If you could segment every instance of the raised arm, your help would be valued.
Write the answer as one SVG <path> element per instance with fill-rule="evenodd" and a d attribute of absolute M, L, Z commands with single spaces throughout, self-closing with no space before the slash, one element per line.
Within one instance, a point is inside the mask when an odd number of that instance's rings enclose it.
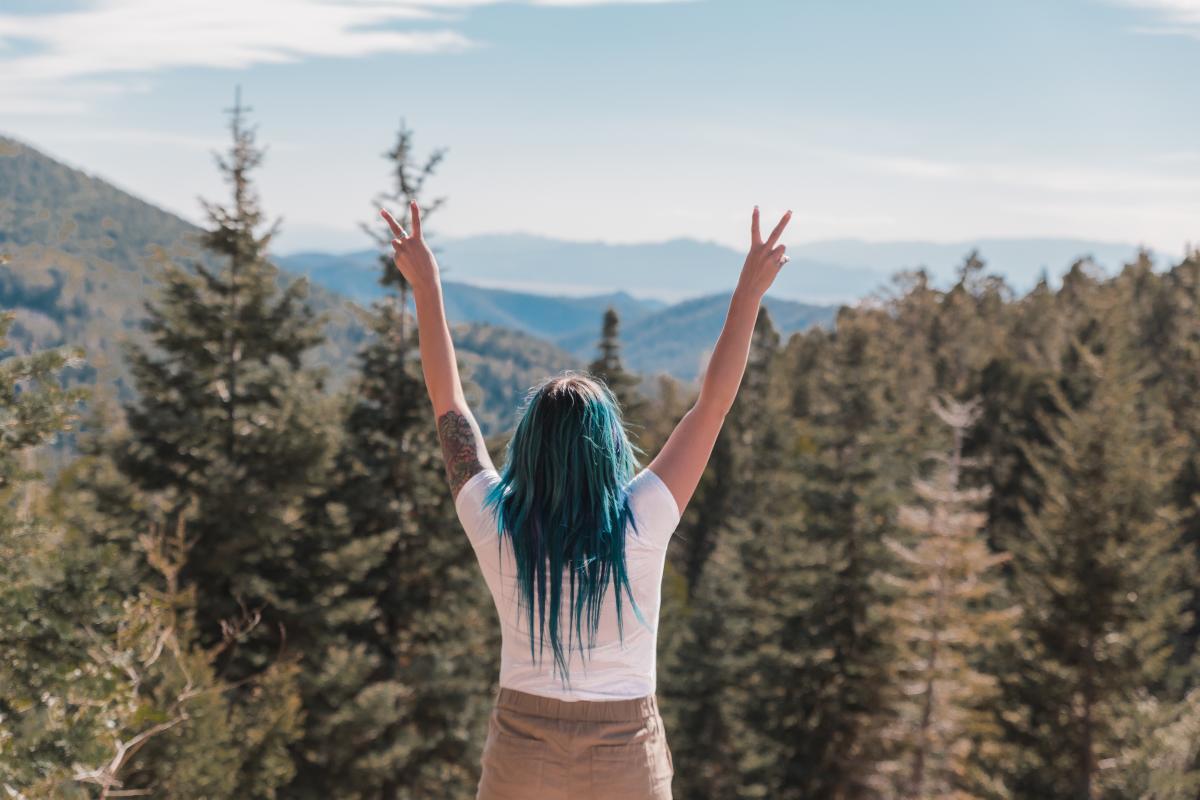
<path fill-rule="evenodd" d="M 682 514 L 692 497 L 711 455 L 716 439 L 735 400 L 745 369 L 760 302 L 787 258 L 784 246 L 777 243 L 792 214 L 789 210 L 764 242 L 760 236 L 759 212 L 756 206 L 752 216 L 751 246 L 732 297 L 725 322 L 706 369 L 698 399 L 681 420 L 649 467 L 668 486 Z"/>
<path fill-rule="evenodd" d="M 423 238 L 419 207 L 415 201 L 410 206 L 412 232 L 411 237 L 386 209 L 380 212 L 392 230 L 396 266 L 411 286 L 417 311 L 419 341 L 422 369 L 435 416 L 449 483 L 454 499 L 469 479 L 484 469 L 494 469 L 478 425 L 466 402 L 457 365 L 454 347 L 445 315 L 439 269 L 434 255 Z"/>

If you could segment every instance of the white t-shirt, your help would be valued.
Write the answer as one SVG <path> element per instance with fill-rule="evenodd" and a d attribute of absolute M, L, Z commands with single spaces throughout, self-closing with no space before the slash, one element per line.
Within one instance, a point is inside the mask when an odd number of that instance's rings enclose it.
<path fill-rule="evenodd" d="M 653 694 L 656 687 L 656 648 L 662 581 L 667 545 L 681 518 L 674 496 L 658 476 L 645 467 L 629 483 L 631 509 L 639 528 L 627 527 L 626 560 L 630 586 L 646 625 L 639 622 L 625 594 L 622 598 L 623 643 L 618 637 L 614 586 L 610 583 L 605 592 L 594 645 L 584 663 L 574 641 L 569 658 L 570 690 L 555 673 L 548 635 L 538 664 L 538 637 L 534 638 L 534 657 L 531 661 L 529 627 L 527 614 L 518 614 L 518 586 L 511 542 L 507 538 L 498 546 L 498 524 L 493 514 L 482 505 L 486 494 L 501 479 L 495 470 L 483 470 L 466 482 L 456 500 L 456 510 L 473 547 L 496 606 L 502 629 L 500 687 L 567 700 L 607 700 L 637 698 Z M 564 607 L 568 606 L 569 582 L 563 582 Z M 585 619 L 584 636 L 586 646 L 587 632 Z"/>

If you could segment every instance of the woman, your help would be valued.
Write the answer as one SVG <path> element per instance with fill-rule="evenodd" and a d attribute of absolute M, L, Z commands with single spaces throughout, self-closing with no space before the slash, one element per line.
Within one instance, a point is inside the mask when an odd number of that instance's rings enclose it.
<path fill-rule="evenodd" d="M 421 357 L 457 512 L 473 546 L 502 623 L 500 689 L 490 721 L 477 798 L 658 800 L 671 797 L 672 763 L 656 701 L 655 659 L 661 582 L 667 545 L 696 487 L 742 379 L 760 301 L 787 258 L 778 240 L 791 216 L 788 211 L 765 241 L 760 234 L 758 208 L 752 214 L 751 246 L 696 401 L 649 465 L 640 472 L 614 396 L 602 383 L 584 374 L 569 371 L 533 389 L 510 443 L 503 473 L 494 468 L 477 424 L 465 400 L 443 306 L 438 265 L 422 236 L 419 207 L 411 204 L 411 237 L 386 210 L 381 212 L 394 233 L 395 264 L 412 287 L 418 318 Z"/>

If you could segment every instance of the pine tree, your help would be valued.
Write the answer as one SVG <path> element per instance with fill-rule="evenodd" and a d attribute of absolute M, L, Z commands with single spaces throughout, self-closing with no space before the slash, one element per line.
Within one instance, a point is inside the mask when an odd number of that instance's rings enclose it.
<path fill-rule="evenodd" d="M 409 798 L 469 796 L 475 788 L 498 646 L 491 601 L 484 590 L 469 542 L 461 530 L 445 480 L 443 461 L 421 371 L 414 330 L 406 328 L 402 297 L 391 295 L 375 304 L 369 321 L 375 337 L 360 354 L 360 367 L 334 472 L 336 481 L 310 512 L 310 528 L 324 532 L 321 610 L 324 642 L 307 665 L 305 693 L 309 717 L 303 751 L 305 766 L 289 791 L 293 797 Z M 412 180 L 411 132 L 402 127 L 398 146 L 388 154 L 395 185 L 387 197 L 407 208 L 425 182 Z M 383 253 L 383 285 L 396 287 L 392 257 Z M 377 237 L 390 254 L 390 237 Z"/>
<path fill-rule="evenodd" d="M 52 521 L 39 508 L 40 474 L 29 467 L 29 455 L 75 425 L 82 392 L 64 390 L 59 373 L 82 358 L 80 353 L 51 349 L 24 356 L 10 356 L 0 363 L 0 688 L 0 789 L 19 797 L 36 786 L 46 787 L 69 781 L 70 758 L 89 753 L 101 726 L 94 716 L 80 712 L 67 701 L 63 669 L 86 660 L 85 650 L 78 639 L 62 632 L 71 613 L 86 607 L 91 598 L 63 590 L 71 551 L 66 551 L 58 564 L 47 557 L 59 540 Z M 0 317 L 0 350 L 8 352 L 7 336 L 15 316 L 8 311 Z"/>
<path fill-rule="evenodd" d="M 747 479 L 745 462 L 756 430 L 766 423 L 761 417 L 765 406 L 770 371 L 780 338 L 764 305 L 759 310 L 752 335 L 745 373 L 737 398 L 715 442 L 707 465 L 674 539 L 680 544 L 668 554 L 668 561 L 690 588 L 698 584 L 705 564 L 715 548 L 721 527 L 745 511 L 748 505 L 743 495 L 739 501 L 739 488 Z"/>
<path fill-rule="evenodd" d="M 435 149 L 419 165 L 415 156 L 414 133 L 402 119 L 394 146 L 383 154 L 389 165 L 392 186 L 373 200 L 373 212 L 382 206 L 389 206 L 397 221 L 408 231 L 412 229 L 409 203 L 414 199 L 419 201 L 423 219 L 435 214 L 445 202 L 445 197 L 431 198 L 425 197 L 424 186 L 436 173 L 447 152 L 444 148 Z M 411 287 L 395 265 L 390 244 L 392 237 L 390 229 L 381 230 L 376 219 L 370 224 L 362 224 L 362 229 L 376 245 L 379 252 L 378 258 L 383 272 L 380 282 L 383 287 L 395 287 L 399 292 L 399 338 L 407 342 L 408 332 L 406 325 Z"/>
<path fill-rule="evenodd" d="M 1200 411 L 1194 399 L 1200 394 L 1200 250 L 1195 250 L 1161 278 L 1142 316 L 1140 335 L 1150 363 L 1155 366 L 1146 382 L 1161 395 L 1161 401 L 1170 414 L 1173 428 L 1188 442 L 1172 487 L 1173 500 L 1182 512 L 1181 523 L 1184 531 L 1181 547 L 1185 552 L 1196 552 L 1200 547 Z M 1186 665 L 1200 659 L 1200 582 L 1193 581 L 1189 606 L 1193 626 L 1179 642 L 1177 661 Z M 1148 254 L 1141 254 L 1138 265 L 1147 272 L 1151 270 Z M 1200 670 L 1191 667 L 1191 675 L 1200 674 Z"/>
<path fill-rule="evenodd" d="M 201 237 L 209 258 L 188 267 L 166 264 L 159 298 L 147 304 L 149 344 L 128 347 L 137 398 L 125 408 L 129 428 L 105 440 L 115 475 L 96 468 L 100 483 L 86 488 L 101 508 L 119 518 L 99 531 L 128 550 L 152 517 L 146 509 L 160 507 L 169 526 L 190 508 L 188 528 L 192 544 L 179 582 L 195 592 L 195 624 L 199 648 L 219 651 L 218 675 L 243 687 L 234 703 L 246 737 L 235 790 L 240 797 L 269 797 L 295 773 L 287 747 L 299 734 L 299 717 L 289 712 L 297 692 L 294 673 L 271 669 L 292 652 L 307 649 L 316 547 L 301 513 L 324 479 L 332 435 L 320 391 L 323 375 L 304 366 L 305 354 L 321 340 L 320 321 L 307 304 L 305 281 L 284 282 L 265 254 L 275 228 L 259 233 L 264 217 L 250 176 L 263 159 L 239 98 L 230 114 L 231 147 L 217 162 L 233 193 L 230 206 L 205 203 L 211 226 Z M 143 582 L 154 578 L 144 561 L 136 577 Z M 107 502 L 137 499 L 133 508 L 114 508 Z M 273 707 L 259 702 L 273 692 Z M 231 631 L 237 641 L 226 646 Z"/>
<path fill-rule="evenodd" d="M 685 541 L 681 567 L 695 569 L 684 606 L 672 608 L 664 641 L 663 673 L 672 677 L 662 690 L 676 767 L 675 792 L 681 798 L 752 796 L 760 776 L 748 776 L 761 759 L 755 725 L 745 720 L 745 681 L 756 682 L 764 677 L 752 661 L 762 643 L 759 616 L 768 613 L 768 602 L 758 594 L 764 585 L 763 543 L 780 523 L 777 485 L 782 417 L 771 404 L 770 384 L 780 339 L 764 307 L 757 318 L 742 388 L 721 433 L 721 460 L 712 462 L 693 503 L 699 503 L 698 524 L 682 528 L 678 536 Z M 674 566 L 670 574 L 684 576 Z M 766 559 L 787 556 L 777 552 Z"/>
<path fill-rule="evenodd" d="M 1101 797 L 1105 771 L 1119 752 L 1118 718 L 1140 689 L 1155 695 L 1164 690 L 1176 639 L 1188 623 L 1182 579 L 1195 568 L 1179 550 L 1179 527 L 1166 492 L 1174 468 L 1172 451 L 1153 442 L 1145 411 L 1140 405 L 1141 385 L 1124 338 L 1124 326 L 1110 319 L 1103 327 L 1088 326 L 1088 339 L 1077 338 L 1063 388 L 1052 387 L 1059 415 L 1045 422 L 1051 445 L 1030 448 L 1029 461 L 1043 488 L 1039 507 L 1025 509 L 1026 536 L 1011 543 L 1015 599 L 1023 606 L 1024 664 L 1013 680 L 1023 685 L 1027 704 L 1020 735 L 1026 746 L 1017 788 L 1023 796 Z M 1119 317 L 1120 304 L 1110 310 Z"/>
<path fill-rule="evenodd" d="M 749 611 L 746 588 L 751 579 L 740 558 L 739 545 L 746 531 L 733 522 L 723 532 L 699 583 L 691 588 L 686 606 L 663 609 L 663 614 L 673 611 L 660 645 L 663 652 L 660 668 L 662 707 L 675 767 L 674 796 L 682 800 L 699 800 L 712 797 L 736 797 L 742 780 L 739 743 L 738 702 L 733 695 L 737 680 L 746 670 L 739 648 L 747 643 L 746 616 Z"/>
<path fill-rule="evenodd" d="M 743 423 L 749 428 L 738 439 L 749 448 L 743 467 L 749 480 L 737 488 L 744 504 L 717 541 L 718 550 L 735 545 L 744 583 L 745 603 L 731 610 L 742 637 L 736 647 L 736 672 L 727 696 L 734 735 L 730 743 L 738 768 L 737 798 L 806 798 L 806 776 L 799 772 L 811 722 L 804 714 L 808 668 L 818 655 L 807 633 L 811 620 L 810 572 L 823 553 L 806 539 L 807 509 L 799 500 L 799 471 L 810 443 L 805 425 L 791 414 L 787 385 L 792 377 L 789 360 L 781 359 L 773 330 L 767 329 L 764 337 L 770 344 L 764 371 L 748 372 L 742 391 L 752 390 Z"/>
<path fill-rule="evenodd" d="M 1099 796 L 1116 800 L 1123 798 L 1151 798 L 1155 800 L 1196 800 L 1200 795 L 1200 689 L 1194 689 L 1180 702 L 1163 701 L 1144 691 L 1138 691 L 1114 717 L 1114 731 L 1120 745 L 1116 756 L 1099 777 Z"/>
<path fill-rule="evenodd" d="M 321 340 L 318 320 L 305 301 L 306 281 L 296 281 L 278 289 L 279 272 L 265 257 L 274 229 L 258 235 L 263 218 L 250 177 L 263 157 L 239 99 L 229 116 L 233 145 L 218 163 L 232 190 L 232 205 L 204 204 L 213 227 L 202 235 L 204 247 L 222 264 L 217 270 L 204 263 L 167 268 L 159 300 L 148 304 L 147 332 L 154 347 L 131 346 L 129 355 L 139 398 L 126 409 L 130 436 L 115 456 L 121 472 L 143 491 L 168 493 L 177 509 L 197 502 L 196 516 L 190 527 L 196 541 L 183 580 L 198 587 L 198 625 L 202 636 L 218 642 L 222 621 L 261 611 L 266 641 L 240 646 L 229 676 L 236 680 L 265 665 L 278 646 L 279 627 L 300 616 L 294 603 L 300 504 L 320 480 L 329 438 L 321 420 L 320 375 L 305 370 L 302 357 Z"/>
<path fill-rule="evenodd" d="M 601 337 L 597 344 L 598 356 L 588 366 L 588 372 L 604 381 L 614 393 L 620 404 L 624 417 L 628 423 L 636 423 L 642 416 L 646 403 L 639 393 L 640 378 L 624 368 L 620 353 L 620 322 L 619 315 L 615 308 L 609 306 L 603 317 Z"/>
<path fill-rule="evenodd" d="M 211 664 L 214 654 L 196 647 L 191 622 L 192 592 L 181 590 L 176 580 L 184 553 L 182 527 L 168 537 L 157 527 L 138 537 L 137 544 L 161 579 L 160 585 L 122 596 L 100 578 L 113 568 L 110 551 L 89 547 L 86 536 L 55 519 L 56 499 L 25 465 L 27 455 L 75 425 L 75 406 L 83 392 L 63 390 L 56 372 L 75 360 L 63 351 L 49 351 L 0 363 L 0 405 L 4 434 L 0 439 L 0 473 L 4 496 L 0 515 L 0 783 L 7 796 L 23 800 L 157 795 L 187 800 L 234 795 L 244 736 L 253 737 L 254 725 L 242 725 L 230 703 L 230 687 L 218 681 Z M 257 687 L 269 687 L 278 674 L 273 672 L 259 680 Z M 287 707 L 271 706 L 271 715 L 287 714 Z"/>
<path fill-rule="evenodd" d="M 885 360 L 886 320 L 877 310 L 842 308 L 834 335 L 827 337 L 822 354 L 809 373 L 805 419 L 811 443 L 800 461 L 802 480 L 797 497 L 805 512 L 805 539 L 810 552 L 799 599 L 807 618 L 795 627 L 811 644 L 802 650 L 806 659 L 793 692 L 791 730 L 801 732 L 789 769 L 794 797 L 827 797 L 842 800 L 869 796 L 873 769 L 882 754 L 881 731 L 886 724 L 887 697 L 894 678 L 895 646 L 884 611 L 894 593 L 879 577 L 892 572 L 894 557 L 884 544 L 884 536 L 893 528 L 895 510 L 901 497 L 897 461 L 904 458 L 903 443 L 897 437 L 896 412 L 888 405 L 888 384 L 879 378 L 890 370 Z"/>
<path fill-rule="evenodd" d="M 978 668 L 1014 628 L 1016 607 L 1005 607 L 1003 582 L 995 569 L 1007 560 L 1007 555 L 991 553 L 982 532 L 987 516 L 976 508 L 988 496 L 988 489 L 963 489 L 963 472 L 971 463 L 962 456 L 966 434 L 978 415 L 978 404 L 943 400 L 934 404 L 935 415 L 952 430 L 953 444 L 930 479 L 916 481 L 915 490 L 921 504 L 902 506 L 897 520 L 909 535 L 884 540 L 897 556 L 902 570 L 891 577 L 899 596 L 886 610 L 899 644 L 898 665 L 899 690 L 894 701 L 895 719 L 884 735 L 890 752 L 878 769 L 880 794 L 898 798 L 1002 798 L 1010 796 L 1001 778 L 995 775 L 1000 733 L 994 713 L 999 694 L 996 678 Z"/>

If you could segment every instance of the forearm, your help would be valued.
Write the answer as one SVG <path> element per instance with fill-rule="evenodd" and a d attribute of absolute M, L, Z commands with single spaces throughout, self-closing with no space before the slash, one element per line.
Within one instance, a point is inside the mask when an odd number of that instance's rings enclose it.
<path fill-rule="evenodd" d="M 413 295 L 417 311 L 419 342 L 422 368 L 428 392 L 436 417 L 440 418 L 446 411 L 460 405 L 465 407 L 465 399 L 458 370 L 455 351 L 445 313 L 440 283 L 434 282 L 428 285 L 413 286 Z"/>
<path fill-rule="evenodd" d="M 704 375 L 697 406 L 723 415 L 728 413 L 734 402 L 744 374 L 761 299 L 758 293 L 739 284 L 731 299 L 723 328 L 715 346 Z"/>

